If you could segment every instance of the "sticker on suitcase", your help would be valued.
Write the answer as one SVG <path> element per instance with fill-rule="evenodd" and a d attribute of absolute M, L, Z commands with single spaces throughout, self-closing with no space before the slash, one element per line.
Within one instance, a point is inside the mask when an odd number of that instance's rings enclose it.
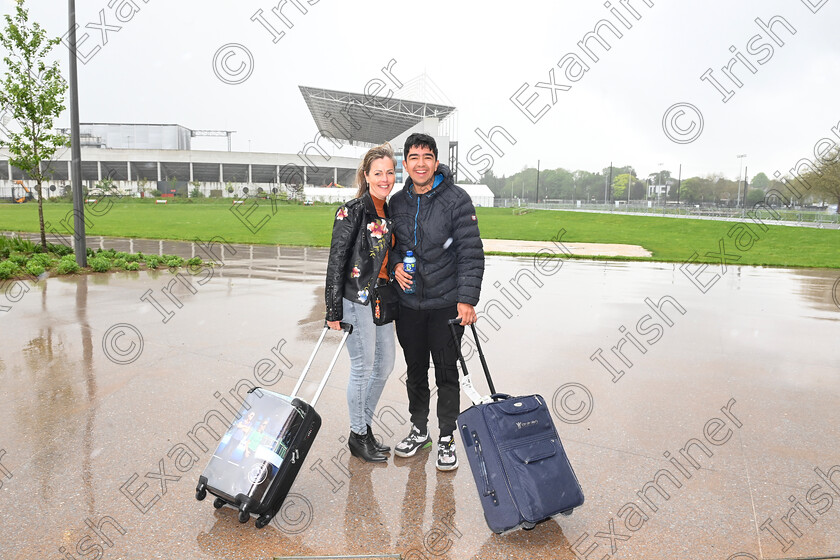
<path fill-rule="evenodd" d="M 286 399 L 266 391 L 261 391 L 262 396 L 248 400 L 239 412 L 239 417 L 222 438 L 206 469 L 208 485 L 213 488 L 223 489 L 232 497 L 242 494 L 258 500 L 262 499 L 285 459 L 289 445 L 296 432 L 295 427 L 302 419 L 295 407 Z"/>

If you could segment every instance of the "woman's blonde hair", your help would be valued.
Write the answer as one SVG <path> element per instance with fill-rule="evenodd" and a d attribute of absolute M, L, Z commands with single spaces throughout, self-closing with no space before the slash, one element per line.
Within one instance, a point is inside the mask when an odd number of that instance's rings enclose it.
<path fill-rule="evenodd" d="M 369 173 L 372 165 L 373 161 L 383 158 L 389 158 L 393 163 L 396 170 L 397 163 L 391 145 L 387 142 L 384 144 L 371 148 L 365 155 L 357 170 L 355 181 L 355 185 L 357 189 L 356 199 L 362 196 L 369 190 L 369 186 L 365 178 L 365 174 Z"/>

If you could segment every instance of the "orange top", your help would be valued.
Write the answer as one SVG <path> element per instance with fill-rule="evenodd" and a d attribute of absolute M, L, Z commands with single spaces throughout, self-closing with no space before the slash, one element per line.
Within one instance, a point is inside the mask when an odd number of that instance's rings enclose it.
<path fill-rule="evenodd" d="M 377 214 L 380 218 L 385 218 L 384 205 L 385 201 L 376 197 L 371 195 Z M 387 270 L 388 258 L 388 254 L 386 253 L 379 273 L 378 278 L 388 279 L 389 277 Z M 395 241 L 393 235 L 391 237 L 391 247 L 393 247 Z"/>

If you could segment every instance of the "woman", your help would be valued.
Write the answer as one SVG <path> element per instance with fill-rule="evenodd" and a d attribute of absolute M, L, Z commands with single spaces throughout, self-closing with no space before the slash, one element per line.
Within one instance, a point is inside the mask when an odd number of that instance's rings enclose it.
<path fill-rule="evenodd" d="M 353 332 L 348 336 L 347 345 L 351 366 L 347 394 L 351 430 L 348 445 L 352 455 L 370 462 L 386 462 L 390 447 L 378 444 L 373 437 L 371 426 L 373 416 L 386 381 L 393 368 L 395 360 L 395 337 L 393 324 L 374 325 L 370 302 L 371 288 L 378 282 L 388 282 L 388 253 L 393 244 L 391 222 L 388 218 L 386 199 L 394 187 L 396 160 L 388 143 L 371 149 L 365 155 L 356 175 L 357 196 L 339 208 L 336 214 L 327 271 L 325 296 L 327 322 L 330 328 L 340 330 L 339 320 L 353 324 Z"/>

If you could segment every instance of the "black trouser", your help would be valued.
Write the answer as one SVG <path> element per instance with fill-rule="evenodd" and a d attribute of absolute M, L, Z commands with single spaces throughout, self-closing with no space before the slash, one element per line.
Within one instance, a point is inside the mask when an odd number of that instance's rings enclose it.
<path fill-rule="evenodd" d="M 434 363 L 436 384 L 438 393 L 437 414 L 441 436 L 451 435 L 456 427 L 456 420 L 459 413 L 460 397 L 459 375 L 456 364 L 457 360 L 457 352 L 447 320 L 457 317 L 457 306 L 453 305 L 442 309 L 426 310 L 416 310 L 400 305 L 400 314 L 396 324 L 397 335 L 403 350 L 407 368 L 407 377 L 406 382 L 410 414 L 412 423 L 424 432 L 427 428 L 430 402 L 430 392 L 428 380 L 430 354 Z M 462 326 L 456 324 L 459 345 L 464 330 Z"/>

